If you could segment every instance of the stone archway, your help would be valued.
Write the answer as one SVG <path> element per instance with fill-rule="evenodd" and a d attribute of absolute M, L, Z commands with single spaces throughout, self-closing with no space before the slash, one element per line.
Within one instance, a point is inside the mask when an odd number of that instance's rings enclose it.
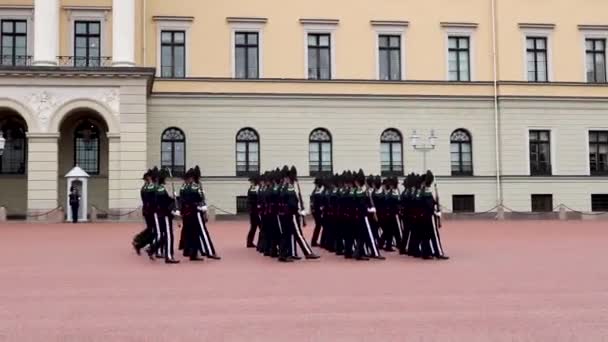
<path fill-rule="evenodd" d="M 61 121 L 56 122 L 59 133 L 58 148 L 58 201 L 60 205 L 65 206 L 67 196 L 66 181 L 64 177 L 74 166 L 78 165 L 90 175 L 88 197 L 89 206 L 94 206 L 106 212 L 109 206 L 109 145 L 108 140 L 109 126 L 102 114 L 91 108 L 85 108 L 77 107 L 63 115 Z"/>
<path fill-rule="evenodd" d="M 0 134 L 5 140 L 5 144 L 3 152 L 0 158 L 0 206 L 4 206 L 7 210 L 7 215 L 11 218 L 25 218 L 27 211 L 27 196 L 28 192 L 27 165 L 28 146 L 27 133 L 30 128 L 26 119 L 28 113 L 22 114 L 12 108 L 0 106 Z"/>

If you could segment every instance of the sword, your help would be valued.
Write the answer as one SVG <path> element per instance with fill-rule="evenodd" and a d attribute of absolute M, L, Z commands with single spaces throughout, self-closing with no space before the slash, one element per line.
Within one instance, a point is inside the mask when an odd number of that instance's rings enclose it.
<path fill-rule="evenodd" d="M 434 186 L 435 196 L 436 200 L 435 200 L 437 209 L 440 213 L 441 212 L 441 208 L 439 196 L 438 191 L 437 185 L 435 182 Z M 441 222 L 441 217 L 436 215 L 434 215 L 436 219 L 438 228 L 439 227 L 440 229 L 442 225 Z"/>
<path fill-rule="evenodd" d="M 297 179 L 295 181 L 298 191 L 298 197 L 300 204 L 301 210 L 304 210 L 304 203 L 301 195 L 301 191 L 299 183 Z M 302 224 L 305 228 L 307 225 L 304 215 L 300 215 L 302 219 Z"/>
<path fill-rule="evenodd" d="M 175 209 L 179 214 L 179 207 L 176 193 L 175 192 L 173 177 L 172 173 L 171 168 L 167 167 L 166 169 L 168 170 L 170 178 L 171 178 L 171 184 L 173 196 Z"/>

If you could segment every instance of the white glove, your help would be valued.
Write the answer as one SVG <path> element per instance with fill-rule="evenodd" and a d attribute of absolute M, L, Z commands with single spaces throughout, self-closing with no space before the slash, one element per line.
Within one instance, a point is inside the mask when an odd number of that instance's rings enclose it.
<path fill-rule="evenodd" d="M 175 216 L 181 216 L 181 212 L 178 210 L 174 210 L 173 212 L 172 210 L 172 214 Z"/>
<path fill-rule="evenodd" d="M 203 212 L 207 212 L 208 211 L 208 207 L 206 206 L 205 206 L 198 207 L 198 210 Z"/>
<path fill-rule="evenodd" d="M 367 209 L 368 213 L 376 213 L 376 208 L 374 207 L 370 208 Z"/>
<path fill-rule="evenodd" d="M 442 213 L 440 212 L 435 212 L 435 216 L 440 217 L 442 216 Z"/>
<path fill-rule="evenodd" d="M 301 216 L 306 216 L 307 214 L 308 213 L 304 210 L 303 209 L 300 213 Z"/>

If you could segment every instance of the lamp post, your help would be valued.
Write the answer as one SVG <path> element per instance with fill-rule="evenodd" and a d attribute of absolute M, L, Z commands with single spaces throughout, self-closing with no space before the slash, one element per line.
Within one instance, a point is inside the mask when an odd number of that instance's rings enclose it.
<path fill-rule="evenodd" d="M 423 168 L 422 172 L 426 172 L 427 168 L 427 158 L 426 156 L 428 152 L 434 150 L 436 145 L 437 137 L 433 129 L 431 129 L 430 134 L 427 139 L 428 139 L 428 144 L 420 144 L 420 137 L 414 129 L 410 138 L 410 143 L 414 150 L 419 151 L 423 153 Z"/>

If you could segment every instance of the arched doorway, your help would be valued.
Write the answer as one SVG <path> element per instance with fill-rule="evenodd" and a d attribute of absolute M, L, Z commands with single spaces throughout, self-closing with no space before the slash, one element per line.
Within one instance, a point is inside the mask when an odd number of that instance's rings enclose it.
<path fill-rule="evenodd" d="M 7 214 L 9 218 L 25 218 L 27 211 L 27 156 L 28 152 L 27 137 L 28 126 L 22 116 L 14 110 L 5 108 L 0 108 L 0 134 L 5 142 L 4 148 L 0 157 L 0 206 L 4 206 L 7 210 Z"/>
<path fill-rule="evenodd" d="M 108 211 L 108 190 L 109 154 L 107 133 L 108 127 L 102 116 L 92 109 L 77 109 L 68 113 L 58 126 L 60 135 L 58 143 L 58 198 L 60 205 L 65 206 L 67 197 L 66 181 L 64 177 L 73 167 L 77 165 L 90 175 L 89 182 L 88 200 L 89 206 L 94 206 L 102 211 Z"/>

